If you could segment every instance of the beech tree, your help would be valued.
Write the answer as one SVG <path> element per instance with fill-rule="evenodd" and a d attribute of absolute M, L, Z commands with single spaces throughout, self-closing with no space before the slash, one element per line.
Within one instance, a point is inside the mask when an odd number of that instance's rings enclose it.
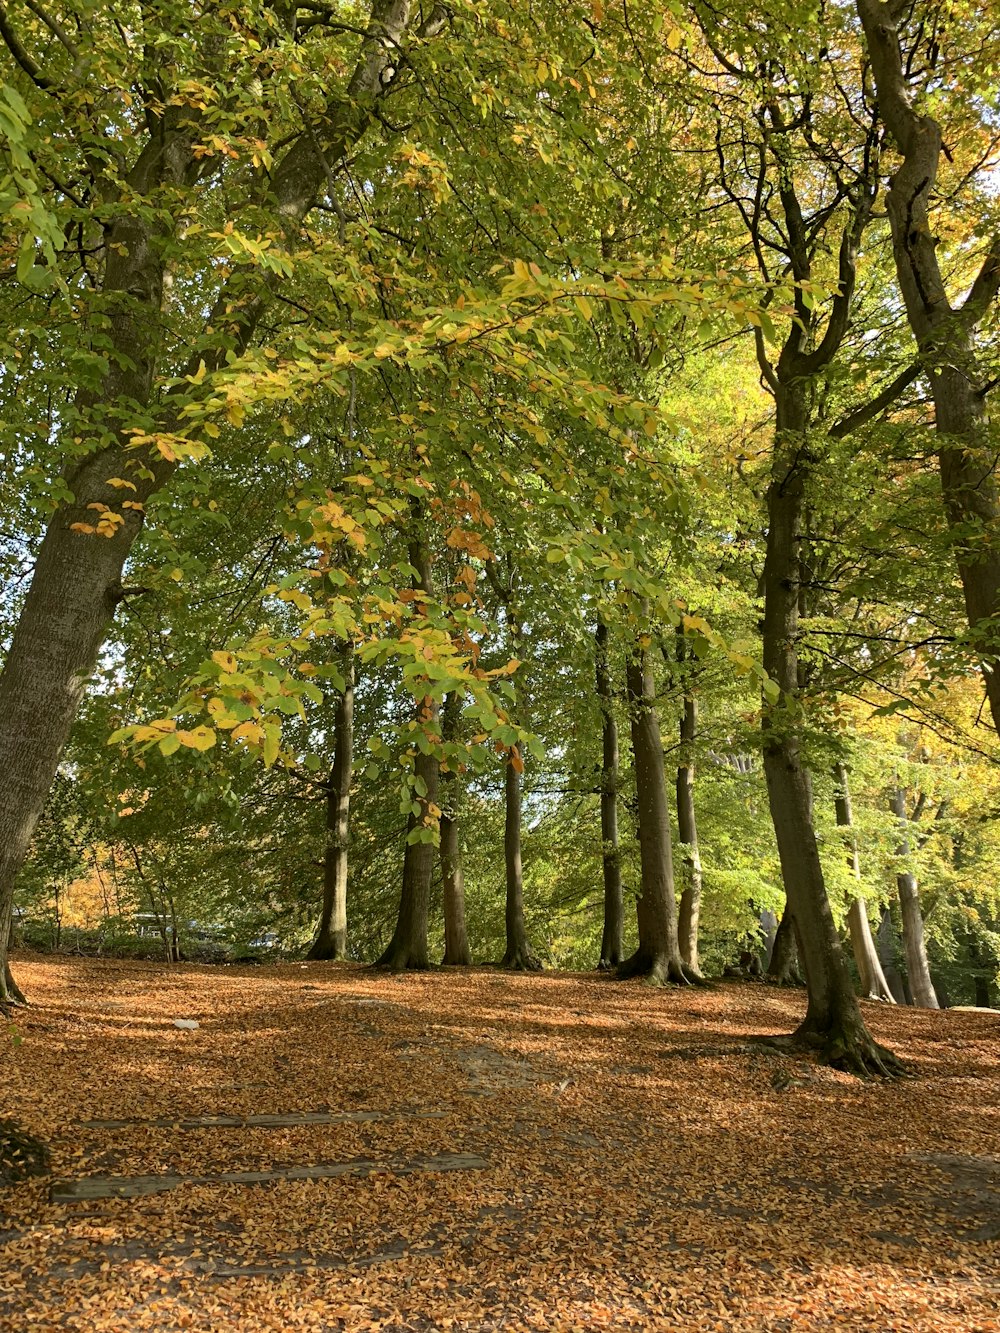
<path fill-rule="evenodd" d="M 69 394 L 59 432 L 65 440 L 59 497 L 45 531 L 0 679 L 0 755 L 5 785 L 0 822 L 0 1000 L 9 999 L 5 940 L 15 883 L 86 685 L 115 612 L 127 590 L 121 579 L 149 497 L 168 483 L 178 464 L 178 451 L 163 441 L 148 449 L 140 441 L 159 431 L 178 432 L 195 388 L 248 348 L 286 265 L 267 261 L 259 241 L 221 250 L 259 263 L 237 263 L 212 297 L 204 324 L 175 335 L 168 303 L 175 299 L 177 270 L 193 268 L 186 247 L 199 200 L 230 184 L 232 156 L 241 160 L 247 225 L 259 224 L 275 239 L 294 236 L 400 77 L 407 40 L 426 41 L 445 26 L 444 9 L 423 16 L 403 0 L 374 0 L 362 37 L 356 38 L 334 20 L 299 31 L 297 9 L 218 10 L 200 15 L 192 41 L 190 13 L 185 6 L 159 7 L 154 17 L 137 10 L 128 29 L 111 15 L 67 9 L 56 43 L 42 39 L 44 19 L 18 28 L 6 14 L 1 28 L 9 73 L 16 69 L 38 129 L 37 140 L 62 147 L 64 159 L 53 164 L 50 209 L 78 231 L 79 247 L 66 250 L 72 284 L 90 333 L 86 381 Z M 299 112 L 292 84 L 298 50 L 315 41 L 351 71 L 311 114 Z M 272 106 L 270 142 L 256 138 L 266 77 Z M 23 279 L 36 282 L 36 256 L 29 244 L 18 261 Z M 246 51 L 253 49 L 259 73 L 247 80 Z"/>
<path fill-rule="evenodd" d="M 1000 232 L 985 196 L 985 167 L 996 147 L 996 130 L 964 85 L 993 77 L 996 69 L 985 55 L 991 38 L 973 21 L 948 22 L 931 6 L 859 0 L 857 4 L 878 96 L 879 111 L 902 161 L 892 171 L 886 198 L 899 286 L 934 404 L 942 491 L 969 621 L 969 648 L 979 657 L 995 726 L 1000 730 L 1000 661 L 996 641 L 996 622 L 1000 609 L 1000 550 L 996 549 L 1000 503 L 994 473 L 987 395 L 997 382 L 995 360 L 981 331 L 994 322 L 1000 282 Z M 960 153 L 969 181 L 962 193 L 962 207 L 972 213 L 972 227 L 953 244 L 983 256 L 973 277 L 964 264 L 957 292 L 948 293 L 948 275 L 940 260 L 935 198 L 940 186 L 942 156 L 952 157 L 938 118 L 919 102 L 932 88 L 939 103 L 953 115 L 956 134 L 971 139 L 971 168 L 965 150 Z"/>

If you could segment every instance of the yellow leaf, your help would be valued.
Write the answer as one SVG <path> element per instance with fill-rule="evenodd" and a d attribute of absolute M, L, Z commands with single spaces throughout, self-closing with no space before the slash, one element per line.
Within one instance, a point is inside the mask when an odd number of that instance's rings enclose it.
<path fill-rule="evenodd" d="M 205 751 L 214 746 L 216 739 L 215 730 L 203 725 L 190 730 L 183 730 L 176 732 L 180 744 L 199 751 Z"/>
<path fill-rule="evenodd" d="M 265 767 L 270 768 L 278 757 L 281 733 L 279 726 L 272 724 L 266 724 L 263 730 L 264 737 L 263 744 L 263 756 Z"/>
<path fill-rule="evenodd" d="M 69 530 L 87 534 L 94 534 L 96 529 L 92 526 L 81 522 L 72 523 Z"/>
<path fill-rule="evenodd" d="M 107 484 L 117 489 L 126 488 L 134 492 L 137 489 L 134 483 L 125 479 L 118 477 L 112 477 L 107 479 Z"/>
<path fill-rule="evenodd" d="M 223 669 L 226 673 L 234 673 L 238 664 L 234 655 L 230 652 L 223 650 L 218 650 L 211 653 L 211 660 Z"/>

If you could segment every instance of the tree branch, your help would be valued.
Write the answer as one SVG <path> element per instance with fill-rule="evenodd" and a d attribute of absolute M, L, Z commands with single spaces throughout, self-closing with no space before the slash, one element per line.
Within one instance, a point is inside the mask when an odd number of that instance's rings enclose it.
<path fill-rule="evenodd" d="M 55 83 L 45 75 L 39 65 L 29 54 L 11 25 L 4 5 L 0 4 L 0 35 L 14 60 L 27 76 L 40 88 L 47 91 L 54 89 Z"/>
<path fill-rule="evenodd" d="M 834 439 L 843 439 L 879 416 L 896 401 L 903 391 L 921 375 L 921 366 L 915 363 L 902 372 L 871 400 L 848 414 L 833 425 L 829 431 L 829 436 Z"/>

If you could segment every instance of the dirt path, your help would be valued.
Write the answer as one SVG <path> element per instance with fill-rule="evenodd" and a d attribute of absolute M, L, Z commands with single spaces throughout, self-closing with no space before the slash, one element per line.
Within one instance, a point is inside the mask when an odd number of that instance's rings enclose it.
<path fill-rule="evenodd" d="M 870 1024 L 921 1076 L 906 1084 L 869 1085 L 758 1050 L 748 1038 L 793 1027 L 802 998 L 755 985 L 659 992 L 588 976 L 509 976 L 489 971 L 389 978 L 326 963 L 246 970 L 21 959 L 17 975 L 35 1002 L 2 1048 L 0 1115 L 14 1115 L 52 1146 L 52 1176 L 0 1192 L 0 1327 L 5 1329 L 394 1330 L 647 1329 L 1000 1331 L 1000 1014 L 896 1012 L 869 1005 Z"/>

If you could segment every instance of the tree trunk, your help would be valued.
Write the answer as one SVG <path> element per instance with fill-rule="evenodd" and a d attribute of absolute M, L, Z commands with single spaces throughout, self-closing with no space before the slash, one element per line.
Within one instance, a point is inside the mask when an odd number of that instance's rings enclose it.
<path fill-rule="evenodd" d="M 6 919 L 0 918 L 0 934 L 3 938 L 0 942 L 0 950 L 4 959 L 4 971 L 1 980 L 3 984 L 0 990 L 0 1012 L 6 1007 L 28 1004 L 26 998 L 12 975 L 7 958 L 10 938 L 13 931 L 13 906 L 7 913 Z"/>
<path fill-rule="evenodd" d="M 697 730 L 697 702 L 689 693 L 684 698 L 679 730 L 681 746 L 676 778 L 676 792 L 678 835 L 682 848 L 683 884 L 679 909 L 678 932 L 681 958 L 690 972 L 700 974 L 698 943 L 702 872 L 698 843 L 694 794 L 694 746 Z"/>
<path fill-rule="evenodd" d="M 767 977 L 777 985 L 800 986 L 804 984 L 799 972 L 798 951 L 792 915 L 787 904 L 775 933 L 767 969 Z"/>
<path fill-rule="evenodd" d="M 77 402 L 84 436 L 89 418 L 96 418 L 95 437 L 104 438 L 110 428 L 118 432 L 118 442 L 93 452 L 65 475 L 74 501 L 61 505 L 49 521 L 0 679 L 0 921 L 10 914 L 16 882 L 87 684 L 121 597 L 124 565 L 142 525 L 143 505 L 170 477 L 174 468 L 155 451 L 138 453 L 131 446 L 131 427 L 145 427 L 161 360 L 161 316 L 171 219 L 163 211 L 174 197 L 186 208 L 187 192 L 205 166 L 192 150 L 200 131 L 187 108 L 169 108 L 141 149 L 123 185 L 112 174 L 97 183 L 121 210 L 106 231 L 102 290 L 107 318 L 109 368 L 99 393 L 80 393 Z M 271 204 L 282 225 L 293 231 L 313 206 L 333 164 L 340 162 L 371 122 L 377 100 L 391 87 L 397 66 L 394 47 L 411 20 L 408 0 L 372 0 L 370 35 L 364 37 L 350 82 L 332 91 L 327 115 L 293 142 L 271 174 Z M 209 370 L 248 345 L 266 303 L 266 281 L 253 294 L 246 270 L 239 270 L 234 290 L 227 285 L 209 319 L 217 341 L 201 340 L 187 371 L 197 373 L 203 361 Z M 0 939 L 0 1003 L 12 1000 L 6 938 Z M 94 534 L 96 507 L 120 517 L 110 537 Z M 131 508 L 123 509 L 120 491 L 108 483 L 119 478 L 132 479 Z"/>
<path fill-rule="evenodd" d="M 532 951 L 528 941 L 524 915 L 521 846 L 522 785 L 521 774 L 516 767 L 513 756 L 509 756 L 505 765 L 505 828 L 504 841 L 506 888 L 505 921 L 506 933 L 506 950 L 500 965 L 515 970 L 540 971 L 541 964 Z"/>
<path fill-rule="evenodd" d="M 897 887 L 901 908 L 903 945 L 908 981 L 914 1005 L 934 1009 L 940 1008 L 930 974 L 924 939 L 924 930 L 916 875 L 905 866 L 896 874 Z M 898 854 L 903 862 L 911 855 L 909 824 L 906 808 L 906 793 L 898 787 L 894 790 L 890 806 L 899 824 Z"/>
<path fill-rule="evenodd" d="M 345 686 L 337 701 L 334 725 L 334 756 L 326 787 L 326 844 L 324 854 L 324 888 L 321 918 L 316 938 L 306 956 L 310 960 L 343 960 L 347 958 L 347 896 L 349 867 L 350 797 L 353 768 L 354 657 L 354 644 L 348 641 L 339 656 Z"/>
<path fill-rule="evenodd" d="M 807 1012 L 794 1040 L 819 1047 L 825 1060 L 861 1075 L 890 1073 L 899 1067 L 893 1056 L 875 1044 L 864 1024 L 830 906 L 813 825 L 811 783 L 801 758 L 798 714 L 798 653 L 800 585 L 800 546 L 804 526 L 805 488 L 810 464 L 807 399 L 800 379 L 776 387 L 777 421 L 771 479 L 768 489 L 768 530 L 764 574 L 763 665 L 780 692 L 779 700 L 765 699 L 763 718 L 763 756 L 770 808 L 788 902 L 795 923 L 808 992 Z"/>
<path fill-rule="evenodd" d="M 604 919 L 599 970 L 612 970 L 622 962 L 624 916 L 620 856 L 618 813 L 619 753 L 618 729 L 613 707 L 613 694 L 608 650 L 609 632 L 605 621 L 598 619 L 596 634 L 596 684 L 602 719 L 602 757 L 600 801 L 604 895 Z"/>
<path fill-rule="evenodd" d="M 458 774 L 451 767 L 441 775 L 440 853 L 442 874 L 445 947 L 442 965 L 469 966 L 472 961 L 465 920 L 464 876 L 459 831 L 458 796 Z M 461 708 L 461 697 L 453 691 L 446 698 L 443 710 L 443 738 L 446 742 L 455 740 Z"/>
<path fill-rule="evenodd" d="M 417 752 L 414 764 L 414 802 L 417 807 L 408 817 L 399 911 L 393 937 L 376 964 L 397 971 L 429 968 L 428 919 L 431 883 L 436 855 L 434 832 L 439 827 L 438 800 L 440 761 L 436 746 L 440 708 L 433 696 L 428 695 L 418 702 L 415 715 L 415 730 L 417 734 Z M 413 590 L 433 596 L 430 554 L 426 545 L 417 537 L 410 542 L 409 561 L 414 570 Z M 419 523 L 419 507 L 414 504 L 415 518 Z M 414 604 L 424 605 L 418 597 Z"/>
<path fill-rule="evenodd" d="M 942 129 L 920 102 L 933 76 L 925 64 L 923 87 L 911 80 L 900 42 L 899 26 L 914 17 L 909 7 L 888 5 L 881 0 L 856 0 L 874 75 L 880 114 L 902 157 L 886 197 L 898 281 L 912 330 L 925 365 L 934 401 L 942 490 L 956 555 L 973 642 L 978 652 L 995 727 L 1000 731 L 1000 659 L 995 628 L 1000 610 L 1000 508 L 984 388 L 989 375 L 985 353 L 976 348 L 976 329 L 995 299 L 1000 282 L 1000 233 L 995 232 L 979 273 L 960 306 L 951 306 L 937 253 L 939 228 L 930 213 L 943 146 Z"/>
<path fill-rule="evenodd" d="M 436 821 L 428 806 L 438 803 L 439 761 L 436 754 L 418 753 L 414 764 L 416 789 L 425 793 L 414 798 L 421 812 L 409 814 L 407 825 L 407 840 L 404 855 L 401 896 L 396 925 L 392 939 L 375 965 L 395 971 L 428 969 L 430 965 L 428 947 L 428 919 L 431 884 L 436 853 L 434 843 L 429 837 Z M 433 731 L 437 722 L 438 706 L 428 697 L 418 704 L 416 718 L 418 725 L 426 732 Z M 412 840 L 417 833 L 423 834 L 418 840 Z"/>
<path fill-rule="evenodd" d="M 877 944 L 880 963 L 895 1002 L 901 1006 L 910 1003 L 902 976 L 899 971 L 896 960 L 896 937 L 891 910 L 888 905 L 883 908 L 878 930 Z"/>
<path fill-rule="evenodd" d="M 894 999 L 881 967 L 870 927 L 864 896 L 858 895 L 853 898 L 848 913 L 848 920 L 855 960 L 861 984 L 862 993 L 866 998 L 894 1003 Z M 852 807 L 846 766 L 839 762 L 834 766 L 836 820 L 838 826 L 848 830 L 847 861 L 856 883 L 861 881 L 859 850 L 853 827 Z"/>
<path fill-rule="evenodd" d="M 641 892 L 637 901 L 638 949 L 617 969 L 620 977 L 643 975 L 653 984 L 688 981 L 679 948 L 669 815 L 660 725 L 655 704 L 655 686 L 647 648 L 637 647 L 628 664 L 626 678 L 636 785 L 641 872 Z"/>
<path fill-rule="evenodd" d="M 760 910 L 759 923 L 761 935 L 761 944 L 759 954 L 762 970 L 766 972 L 769 968 L 776 940 L 778 925 L 776 914 L 768 908 Z"/>

